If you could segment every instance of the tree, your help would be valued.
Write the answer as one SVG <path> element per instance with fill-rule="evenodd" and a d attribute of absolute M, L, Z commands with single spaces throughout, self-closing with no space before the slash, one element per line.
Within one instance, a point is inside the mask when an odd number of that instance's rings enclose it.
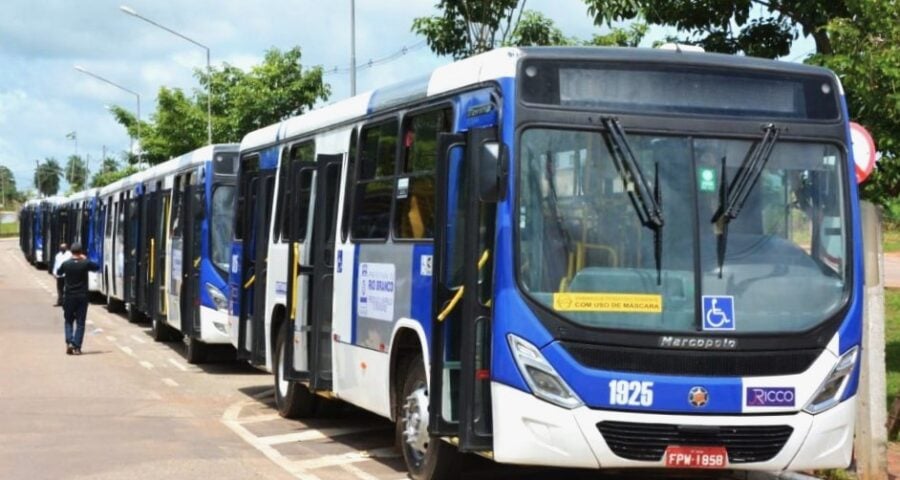
<path fill-rule="evenodd" d="M 491 49 L 498 45 L 508 44 L 512 33 L 516 31 L 516 27 L 524 10 L 525 0 L 483 0 L 479 1 L 455 0 L 440 0 L 435 7 L 441 11 L 440 15 L 414 18 L 412 31 L 425 37 L 427 43 L 433 52 L 439 55 L 449 55 L 456 59 L 462 59 Z"/>
<path fill-rule="evenodd" d="M 96 187 L 100 187 L 110 183 L 116 180 L 110 180 L 111 178 L 115 178 L 117 174 L 121 169 L 121 166 L 115 158 L 111 157 L 107 157 L 101 160 L 99 169 L 96 172 L 91 179 L 90 185 L 92 188 Z"/>
<path fill-rule="evenodd" d="M 861 186 L 864 197 L 883 204 L 896 200 L 900 194 L 900 91 L 900 13 L 895 2 L 888 0 L 868 0 L 864 1 L 847 1 L 848 17 L 830 20 L 825 29 L 833 47 L 832 54 L 819 54 L 812 57 L 809 62 L 830 68 L 838 74 L 844 87 L 849 110 L 853 119 L 869 129 L 876 141 L 877 148 L 881 156 L 874 174 Z"/>
<path fill-rule="evenodd" d="M 84 160 L 79 155 L 69 155 L 64 171 L 64 177 L 69 184 L 72 191 L 76 192 L 84 189 L 87 181 L 88 171 Z"/>
<path fill-rule="evenodd" d="M 262 63 L 253 67 L 248 72 L 225 63 L 221 68 L 213 68 L 209 75 L 203 70 L 197 70 L 195 74 L 204 88 L 189 95 L 180 89 L 161 88 L 157 97 L 158 103 L 148 122 L 141 122 L 140 139 L 144 161 L 156 164 L 203 146 L 207 143 L 207 128 L 206 85 L 210 85 L 212 92 L 211 107 L 212 113 L 213 141 L 219 143 L 240 141 L 244 135 L 252 131 L 302 113 L 330 95 L 330 87 L 324 83 L 322 69 L 318 67 L 304 69 L 301 63 L 301 49 L 296 47 L 286 51 L 275 49 L 268 50 Z M 132 137 L 137 138 L 137 120 L 131 112 L 121 107 L 114 107 L 112 111 L 117 121 L 124 126 Z"/>
<path fill-rule="evenodd" d="M 678 41 L 697 44 L 709 51 L 728 53 L 742 52 L 748 55 L 771 58 L 787 55 L 794 41 L 801 35 L 811 35 L 815 41 L 817 53 L 828 54 L 832 52 L 831 40 L 823 27 L 833 18 L 849 18 L 848 3 L 859 0 L 838 1 L 826 0 L 741 0 L 732 2 L 684 0 L 585 0 L 589 12 L 597 25 L 608 24 L 614 21 L 642 19 L 651 24 L 676 27 L 683 34 L 688 35 Z"/>
<path fill-rule="evenodd" d="M 106 170 L 96 173 L 91 182 L 91 187 L 97 188 L 105 186 L 126 177 L 137 173 L 139 170 L 136 165 L 127 165 L 126 167 L 116 170 Z"/>
<path fill-rule="evenodd" d="M 508 41 L 508 45 L 521 46 L 562 45 L 569 45 L 577 43 L 577 39 L 566 37 L 564 34 L 555 24 L 553 20 L 539 12 L 528 10 L 523 13 L 520 19 Z"/>
<path fill-rule="evenodd" d="M 52 157 L 47 157 L 44 161 L 36 166 L 34 177 L 34 183 L 39 193 L 46 196 L 51 196 L 56 194 L 59 190 L 60 179 L 62 176 L 62 170 L 57 160 Z"/>
<path fill-rule="evenodd" d="M 11 170 L 5 166 L 0 166 L 0 205 L 7 206 L 9 205 L 10 201 L 15 201 L 18 197 L 18 193 L 16 187 L 16 180 Z"/>

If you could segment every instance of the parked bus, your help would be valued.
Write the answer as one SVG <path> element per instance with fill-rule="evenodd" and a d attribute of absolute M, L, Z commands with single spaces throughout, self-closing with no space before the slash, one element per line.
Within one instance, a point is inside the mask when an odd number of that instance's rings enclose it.
<path fill-rule="evenodd" d="M 33 264 L 35 263 L 35 231 L 34 227 L 35 207 L 36 200 L 28 200 L 22 206 L 19 213 L 19 233 L 20 247 L 26 259 Z"/>
<path fill-rule="evenodd" d="M 99 188 L 91 188 L 71 195 L 62 201 L 60 207 L 65 213 L 60 213 L 60 221 L 65 223 L 62 239 L 70 245 L 76 242 L 81 243 L 87 258 L 99 265 L 102 265 L 103 251 L 104 228 L 102 209 L 102 205 L 98 197 Z M 98 272 L 88 272 L 88 291 L 99 295 L 102 291 L 102 273 Z"/>
<path fill-rule="evenodd" d="M 236 179 L 237 144 L 224 144 L 204 147 L 153 167 L 134 177 L 135 190 L 141 194 L 132 197 L 123 205 L 120 215 L 122 227 L 116 224 L 112 226 L 116 233 L 121 233 L 124 250 L 135 254 L 126 256 L 121 272 L 126 284 L 125 293 L 131 318 L 150 318 L 154 340 L 160 341 L 185 338 L 187 345 L 187 359 L 191 364 L 206 360 L 209 344 L 230 345 L 227 330 L 227 273 L 229 269 Z"/>
<path fill-rule="evenodd" d="M 847 466 L 852 450 L 861 330 L 861 240 L 846 108 L 839 80 L 827 69 L 737 56 L 633 49 L 499 49 L 437 69 L 428 77 L 352 98 L 247 135 L 241 144 L 230 300 L 232 341 L 241 357 L 274 372 L 277 408 L 283 416 L 312 416 L 322 396 L 333 396 L 394 420 L 412 478 L 444 478 L 454 471 L 457 451 L 476 452 L 503 463 L 589 468 L 649 467 L 802 470 Z"/>

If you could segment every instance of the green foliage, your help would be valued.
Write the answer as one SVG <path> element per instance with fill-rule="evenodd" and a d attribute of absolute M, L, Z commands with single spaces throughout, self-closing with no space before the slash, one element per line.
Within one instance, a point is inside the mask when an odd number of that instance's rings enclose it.
<path fill-rule="evenodd" d="M 110 171 L 111 170 L 102 171 L 95 174 L 91 182 L 91 187 L 102 187 L 112 183 L 135 173 L 139 171 L 138 167 L 134 165 L 128 165 L 124 168 Z"/>
<path fill-rule="evenodd" d="M 607 34 L 597 34 L 593 35 L 592 39 L 586 42 L 585 45 L 594 46 L 609 46 L 632 47 L 637 47 L 645 36 L 649 29 L 649 27 L 646 23 L 633 23 L 629 28 L 613 28 L 611 32 Z"/>
<path fill-rule="evenodd" d="M 525 1 L 521 1 L 523 7 L 519 9 L 520 0 L 484 0 L 476 2 L 461 0 L 439 0 L 435 7 L 440 11 L 440 15 L 414 18 L 412 31 L 425 37 L 427 43 L 433 52 L 439 55 L 449 55 L 456 59 L 462 59 L 491 49 L 498 45 L 508 44 L 521 16 Z"/>
<path fill-rule="evenodd" d="M 818 53 L 831 53 L 831 42 L 823 28 L 831 18 L 847 17 L 848 9 L 844 1 L 818 0 L 741 0 L 730 2 L 707 0 L 585 0 L 589 13 L 597 24 L 609 24 L 614 21 L 642 19 L 650 24 L 676 27 L 684 37 L 678 38 L 680 42 L 701 45 L 708 51 L 727 53 L 743 53 L 753 56 L 772 58 L 787 55 L 794 41 L 801 35 L 813 35 Z"/>
<path fill-rule="evenodd" d="M 508 45 L 521 46 L 562 45 L 571 45 L 577 43 L 577 39 L 566 37 L 564 34 L 555 24 L 553 20 L 539 12 L 529 10 L 524 12 L 516 27 L 508 41 Z"/>
<path fill-rule="evenodd" d="M 39 193 L 46 196 L 51 196 L 56 194 L 59 190 L 60 180 L 62 176 L 62 170 L 57 160 L 53 157 L 49 157 L 37 165 L 33 177 L 34 184 Z"/>
<path fill-rule="evenodd" d="M 69 184 L 72 192 L 76 192 L 84 189 L 85 184 L 86 185 L 88 173 L 85 161 L 80 156 L 74 155 L 70 155 L 67 160 L 64 170 L 64 177 Z"/>
<path fill-rule="evenodd" d="M 301 62 L 301 49 L 296 47 L 286 51 L 272 49 L 266 52 L 263 62 L 248 71 L 226 64 L 219 68 L 213 68 L 210 75 L 200 70 L 194 72 L 203 87 L 190 95 L 179 89 L 161 88 L 157 96 L 158 102 L 156 110 L 150 116 L 150 121 L 140 122 L 140 135 L 143 161 L 156 164 L 193 150 L 207 144 L 207 101 L 206 86 L 210 85 L 212 92 L 211 102 L 213 143 L 239 142 L 245 134 L 289 117 L 301 114 L 316 103 L 329 97 L 331 88 L 324 82 L 321 67 L 303 69 Z M 132 138 L 138 138 L 137 120 L 132 111 L 116 106 L 111 109 L 117 121 L 125 127 Z M 132 155 L 128 162 L 136 161 Z"/>
<path fill-rule="evenodd" d="M 900 290 L 896 289 L 885 289 L 885 341 L 886 343 L 885 354 L 887 381 L 886 394 L 888 407 L 892 404 L 893 400 L 900 392 Z"/>
<path fill-rule="evenodd" d="M 872 134 L 881 157 L 875 172 L 862 186 L 863 197 L 890 207 L 900 195 L 900 112 L 900 10 L 895 2 L 888 0 L 847 0 L 849 17 L 832 19 L 825 28 L 832 41 L 833 51 L 831 55 L 816 55 L 809 61 L 833 69 L 840 77 L 844 87 L 851 118 L 866 127 Z"/>
<path fill-rule="evenodd" d="M 0 166 L 0 193 L 0 204 L 8 207 L 10 203 L 16 201 L 18 197 L 15 178 L 11 170 L 5 166 Z"/>

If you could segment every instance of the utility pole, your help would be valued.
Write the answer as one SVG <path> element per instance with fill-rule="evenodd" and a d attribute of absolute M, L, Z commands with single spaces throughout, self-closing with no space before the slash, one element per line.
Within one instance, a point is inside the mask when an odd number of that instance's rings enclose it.
<path fill-rule="evenodd" d="M 350 73 L 351 71 L 351 96 L 356 96 L 356 59 L 355 36 L 355 0 L 351 0 L 351 68 Z"/>

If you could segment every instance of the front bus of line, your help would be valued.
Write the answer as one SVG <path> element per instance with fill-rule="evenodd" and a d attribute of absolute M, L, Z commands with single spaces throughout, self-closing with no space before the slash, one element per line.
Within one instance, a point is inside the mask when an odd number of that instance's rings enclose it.
<path fill-rule="evenodd" d="M 505 116 L 502 138 L 510 148 L 508 194 L 498 203 L 490 373 L 477 376 L 490 384 L 490 406 L 493 458 L 499 462 L 593 468 L 648 467 L 801 470 L 847 466 L 851 460 L 861 333 L 861 285 L 859 213 L 848 140 L 847 115 L 840 84 L 829 71 L 796 65 L 702 54 L 687 54 L 675 64 L 671 55 L 649 54 L 638 63 L 616 50 L 602 58 L 525 55 L 518 62 L 513 115 Z"/>

